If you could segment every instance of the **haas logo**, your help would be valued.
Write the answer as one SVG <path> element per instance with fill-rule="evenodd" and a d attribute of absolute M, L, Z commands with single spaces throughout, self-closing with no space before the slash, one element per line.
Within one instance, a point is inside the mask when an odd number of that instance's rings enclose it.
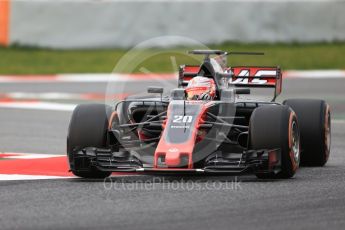
<path fill-rule="evenodd" d="M 273 77 L 277 75 L 277 71 L 275 70 L 258 70 L 254 75 L 250 75 L 250 69 L 243 69 L 237 74 L 234 75 L 237 77 L 231 78 L 229 79 L 229 83 L 232 84 L 264 84 L 268 83 L 268 80 L 263 78 L 268 77 Z"/>
<path fill-rule="evenodd" d="M 167 151 L 174 153 L 178 152 L 180 150 L 176 148 L 171 148 Z"/>

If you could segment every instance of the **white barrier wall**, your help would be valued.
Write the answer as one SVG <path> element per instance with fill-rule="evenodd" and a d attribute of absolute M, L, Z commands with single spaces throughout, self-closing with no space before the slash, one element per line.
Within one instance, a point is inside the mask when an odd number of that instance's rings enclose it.
<path fill-rule="evenodd" d="M 138 0 L 45 0 L 12 0 L 10 18 L 10 43 L 58 48 L 88 48 L 111 47 L 130 47 L 148 39 L 159 36 L 172 35 L 185 36 L 199 41 L 203 43 L 215 43 L 227 41 L 262 42 L 288 42 L 297 41 L 301 42 L 345 40 L 345 1 L 324 0 L 314 1 L 293 1 L 289 0 L 271 1 L 211 1 L 203 0 L 175 1 L 161 0 L 152 1 Z"/>

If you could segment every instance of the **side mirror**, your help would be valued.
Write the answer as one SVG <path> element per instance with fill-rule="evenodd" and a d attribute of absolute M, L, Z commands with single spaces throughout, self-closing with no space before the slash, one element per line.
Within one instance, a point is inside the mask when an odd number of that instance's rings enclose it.
<path fill-rule="evenodd" d="M 182 88 L 179 88 L 172 90 L 171 94 L 171 98 L 174 100 L 185 100 L 185 90 Z"/>
<path fill-rule="evenodd" d="M 148 88 L 147 92 L 150 93 L 152 93 L 163 94 L 163 90 L 164 91 L 162 87 L 157 87 L 151 86 L 153 87 L 148 87 Z"/>
<path fill-rule="evenodd" d="M 236 88 L 238 89 L 234 89 L 235 94 L 250 94 L 250 92 L 251 92 L 249 88 Z"/>

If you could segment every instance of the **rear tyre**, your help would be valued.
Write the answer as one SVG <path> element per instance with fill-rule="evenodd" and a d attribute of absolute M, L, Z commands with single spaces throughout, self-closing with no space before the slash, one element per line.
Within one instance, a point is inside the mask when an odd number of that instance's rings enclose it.
<path fill-rule="evenodd" d="M 306 166 L 324 166 L 328 160 L 330 152 L 331 140 L 331 117 L 330 108 L 328 104 L 322 100 L 304 99 L 290 99 L 283 102 L 285 104 L 291 107 L 295 112 L 298 118 L 299 123 L 300 127 L 301 139 L 301 165 Z"/>
<path fill-rule="evenodd" d="M 281 178 L 292 178 L 299 166 L 300 151 L 299 144 L 299 132 L 297 119 L 295 114 L 288 106 L 274 105 L 260 107 L 254 110 L 250 120 L 249 133 L 249 147 L 254 150 L 267 149 L 281 149 L 281 171 L 277 173 L 256 173 L 256 177 L 264 179 Z"/>
<path fill-rule="evenodd" d="M 71 170 L 73 174 L 79 177 L 86 178 L 104 178 L 110 176 L 112 172 L 105 172 L 98 170 L 95 166 L 90 166 L 87 170 L 79 168 L 78 164 L 74 164 L 74 158 L 72 153 L 74 149 L 79 148 L 89 147 L 104 148 L 107 146 L 107 136 L 108 118 L 111 112 L 111 107 L 106 105 L 100 104 L 82 104 L 77 106 L 73 112 L 70 123 L 68 132 L 67 141 L 67 153 Z"/>

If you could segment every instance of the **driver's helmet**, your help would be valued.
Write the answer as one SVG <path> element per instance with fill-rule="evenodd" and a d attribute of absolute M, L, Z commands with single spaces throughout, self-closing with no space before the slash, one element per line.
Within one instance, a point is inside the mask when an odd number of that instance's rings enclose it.
<path fill-rule="evenodd" d="M 188 85 L 185 90 L 186 90 L 187 98 L 189 100 L 213 100 L 216 94 L 216 88 L 215 83 L 213 79 L 201 76 L 196 76 L 189 81 Z"/>

